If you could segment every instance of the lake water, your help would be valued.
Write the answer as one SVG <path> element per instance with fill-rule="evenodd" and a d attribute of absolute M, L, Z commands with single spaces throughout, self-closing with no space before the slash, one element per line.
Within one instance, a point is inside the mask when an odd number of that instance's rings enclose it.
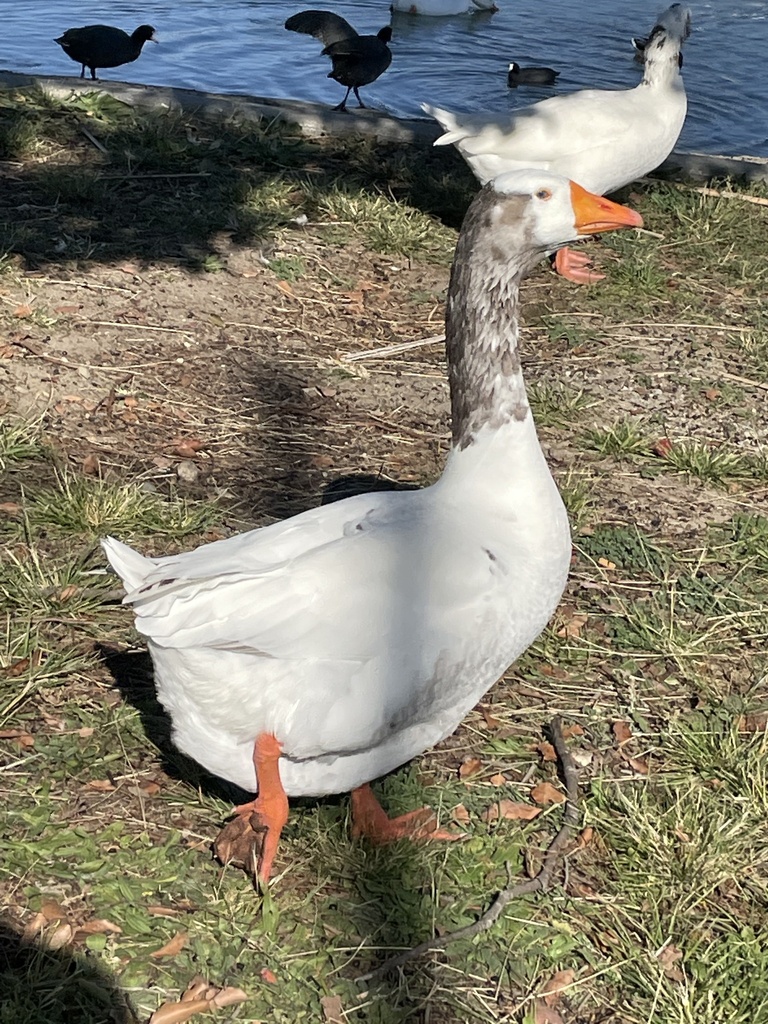
<path fill-rule="evenodd" d="M 459 110 L 501 110 L 530 103 L 553 93 L 541 88 L 506 88 L 507 62 L 547 64 L 561 71 L 558 93 L 586 87 L 627 88 L 638 83 L 641 71 L 632 56 L 630 36 L 647 34 L 663 4 L 653 0 L 546 0 L 498 0 L 500 12 L 441 18 L 421 18 L 402 14 L 390 15 L 387 0 L 338 0 L 322 4 L 347 18 L 359 32 L 372 33 L 392 20 L 394 59 L 388 72 L 361 93 L 365 102 L 399 116 L 421 116 L 420 103 L 426 101 Z M 78 75 L 79 69 L 52 40 L 68 27 L 104 21 L 131 31 L 141 22 L 155 25 L 160 44 L 147 44 L 138 62 L 104 72 L 104 78 L 335 104 L 344 96 L 341 87 L 326 78 L 330 65 L 317 40 L 283 30 L 286 17 L 313 4 L 259 0 L 100 0 L 25 0 L 0 0 L 4 29 L 0 43 L 0 68 L 35 74 Z M 684 77 L 689 100 L 689 113 L 678 148 L 733 155 L 768 155 L 768 0 L 712 0 L 692 4 L 693 32 L 685 47 Z"/>

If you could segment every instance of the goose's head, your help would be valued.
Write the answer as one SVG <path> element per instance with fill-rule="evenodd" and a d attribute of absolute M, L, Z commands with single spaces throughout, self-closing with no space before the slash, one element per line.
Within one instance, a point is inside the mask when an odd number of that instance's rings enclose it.
<path fill-rule="evenodd" d="M 538 169 L 524 169 L 504 173 L 487 184 L 475 200 L 467 215 L 467 220 L 475 221 L 483 240 L 483 248 L 500 270 L 511 263 L 517 265 L 523 274 L 527 273 L 544 255 L 586 235 L 608 232 L 622 228 L 642 226 L 642 217 L 634 211 L 588 191 L 578 184 L 562 176 Z"/>
<path fill-rule="evenodd" d="M 683 64 L 682 45 L 691 33 L 691 14 L 689 9 L 681 3 L 675 3 L 660 15 L 642 50 L 645 63 L 644 82 L 662 81 L 672 76 L 676 77 Z"/>

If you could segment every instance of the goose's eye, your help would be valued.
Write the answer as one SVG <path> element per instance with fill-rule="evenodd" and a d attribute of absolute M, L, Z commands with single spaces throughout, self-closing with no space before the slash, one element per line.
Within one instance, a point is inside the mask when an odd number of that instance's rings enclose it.
<path fill-rule="evenodd" d="M 550 199 L 552 195 L 551 191 L 546 188 L 541 188 L 535 193 L 537 198 L 541 200 L 546 201 Z"/>

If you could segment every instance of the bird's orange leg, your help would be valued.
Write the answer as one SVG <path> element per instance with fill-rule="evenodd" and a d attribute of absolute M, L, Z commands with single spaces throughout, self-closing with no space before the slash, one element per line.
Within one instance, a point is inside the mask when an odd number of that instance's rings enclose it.
<path fill-rule="evenodd" d="M 351 791 L 352 835 L 357 838 L 363 836 L 375 844 L 383 844 L 403 838 L 415 840 L 433 839 L 444 840 L 454 840 L 464 837 L 460 834 L 437 828 L 437 820 L 431 809 L 426 807 L 407 813 L 393 819 L 388 817 L 370 788 L 369 783 Z"/>
<path fill-rule="evenodd" d="M 605 275 L 589 269 L 592 261 L 586 254 L 574 251 L 565 246 L 557 251 L 554 262 L 557 272 L 562 276 L 567 279 L 580 284 L 592 284 L 604 279 Z"/>
<path fill-rule="evenodd" d="M 266 885 L 269 879 L 281 832 L 288 818 L 288 801 L 279 775 L 279 759 L 282 747 L 273 734 L 264 733 L 257 737 L 254 746 L 253 758 L 258 786 L 258 796 L 252 801 L 234 808 L 235 818 L 228 822 L 214 844 L 215 853 L 223 863 L 235 862 L 257 876 L 261 885 Z"/>

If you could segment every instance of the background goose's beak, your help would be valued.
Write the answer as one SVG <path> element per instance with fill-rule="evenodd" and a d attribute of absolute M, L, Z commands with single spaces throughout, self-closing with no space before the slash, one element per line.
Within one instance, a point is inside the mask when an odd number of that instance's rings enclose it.
<path fill-rule="evenodd" d="M 613 202 L 605 198 L 591 193 L 572 180 L 570 186 L 572 204 L 575 216 L 575 224 L 580 235 L 595 234 L 619 229 L 625 227 L 641 227 L 643 223 L 641 215 L 629 208 Z"/>

